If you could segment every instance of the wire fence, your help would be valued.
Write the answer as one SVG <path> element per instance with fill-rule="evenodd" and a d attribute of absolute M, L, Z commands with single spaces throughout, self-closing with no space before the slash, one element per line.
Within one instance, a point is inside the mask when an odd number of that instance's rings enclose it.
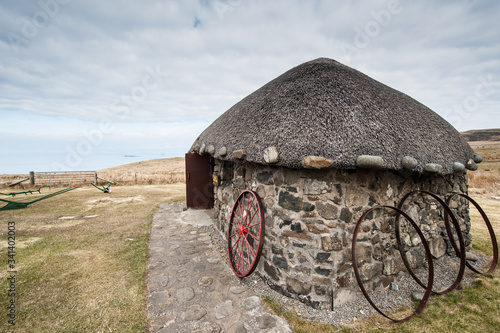
<path fill-rule="evenodd" d="M 107 171 L 98 172 L 96 171 L 61 171 L 35 172 L 31 171 L 28 175 L 0 175 L 0 186 L 11 186 L 18 185 L 22 187 L 28 186 L 32 186 L 81 185 L 89 184 L 91 183 L 95 185 L 113 183 L 120 185 L 155 185 L 179 183 L 185 183 L 186 179 L 185 172 L 153 172 L 149 173 L 129 172 Z"/>
<path fill-rule="evenodd" d="M 48 186 L 59 185 L 79 185 L 91 183 L 97 185 L 98 181 L 97 171 L 52 171 L 50 172 L 30 172 L 30 178 L 29 176 L 30 185 L 44 185 Z"/>

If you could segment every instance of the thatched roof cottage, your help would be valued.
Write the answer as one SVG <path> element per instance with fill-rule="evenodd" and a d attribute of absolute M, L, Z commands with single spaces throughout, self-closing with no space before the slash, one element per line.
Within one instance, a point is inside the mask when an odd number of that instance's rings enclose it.
<path fill-rule="evenodd" d="M 256 271 L 270 284 L 284 293 L 317 307 L 341 304 L 358 296 L 354 286 L 349 251 L 354 225 L 365 210 L 376 204 L 395 205 L 408 191 L 424 188 L 440 195 L 453 191 L 467 192 L 466 169 L 473 170 L 481 159 L 454 128 L 436 113 L 410 97 L 334 60 L 320 58 L 295 67 L 268 83 L 233 106 L 204 130 L 191 147 L 190 152 L 211 157 L 215 179 L 213 201 L 218 227 L 225 233 L 235 200 L 243 190 L 255 190 L 262 203 L 266 228 L 263 254 Z M 399 262 L 393 250 L 384 248 L 384 242 L 392 237 L 390 223 L 375 216 L 371 227 L 364 231 L 367 237 L 362 253 L 367 253 L 361 269 L 373 286 L 386 285 L 394 279 Z M 426 198 L 416 198 L 417 207 L 411 213 L 430 224 L 426 233 L 435 256 L 442 256 L 447 249 L 446 239 L 437 221 L 431 223 L 430 216 L 442 216 L 442 211 Z M 468 215 L 465 207 L 459 214 L 463 217 L 464 230 L 468 230 Z M 470 236 L 464 231 L 466 239 L 470 242 Z M 375 231 L 381 233 L 374 238 Z"/>

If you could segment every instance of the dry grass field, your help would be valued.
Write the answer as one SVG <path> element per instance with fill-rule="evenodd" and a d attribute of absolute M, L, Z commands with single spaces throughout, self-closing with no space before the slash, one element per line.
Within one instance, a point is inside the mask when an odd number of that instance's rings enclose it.
<path fill-rule="evenodd" d="M 15 239 L 16 299 L 17 319 L 13 332 L 147 332 L 149 327 L 146 310 L 147 304 L 147 276 L 148 242 L 153 216 L 161 202 L 185 202 L 185 184 L 143 186 L 115 186 L 110 194 L 106 194 L 92 187 L 81 188 L 35 203 L 30 208 L 0 212 L 1 219 L 0 280 L 5 281 L 7 277 L 7 221 L 15 221 Z M 0 289 L 0 332 L 10 332 L 12 327 L 7 324 L 6 312 L 8 301 L 6 284 L 2 282 Z"/>
<path fill-rule="evenodd" d="M 176 183 L 185 181 L 185 163 L 184 158 L 178 157 L 179 158 L 158 159 L 133 163 L 106 169 L 100 170 L 97 172 L 99 177 L 113 181 L 120 184 L 165 184 Z"/>
<path fill-rule="evenodd" d="M 475 141 L 470 143 L 476 152 L 482 155 L 484 159 L 482 163 L 479 164 L 478 170 L 469 173 L 469 187 L 476 189 L 481 189 L 494 195 L 500 193 L 500 141 Z"/>

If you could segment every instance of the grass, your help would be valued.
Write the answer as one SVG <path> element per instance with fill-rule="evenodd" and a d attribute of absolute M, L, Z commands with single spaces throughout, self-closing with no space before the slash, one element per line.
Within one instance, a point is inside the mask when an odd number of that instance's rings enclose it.
<path fill-rule="evenodd" d="M 483 161 L 478 166 L 478 170 L 473 172 L 469 172 L 469 186 L 475 189 L 482 189 L 500 195 L 500 141 L 493 142 L 472 142 L 470 143 L 474 150 L 474 151 L 483 156 Z"/>
<path fill-rule="evenodd" d="M 147 317 L 147 274 L 148 242 L 152 218 L 160 202 L 184 202 L 185 184 L 170 185 L 114 187 L 112 193 L 105 194 L 92 187 L 81 188 L 34 204 L 26 209 L 1 212 L 2 221 L 1 234 L 2 247 L 0 255 L 4 264 L 0 268 L 0 279 L 6 280 L 7 244 L 7 221 L 16 221 L 16 259 L 17 277 L 16 288 L 17 296 L 16 303 L 17 313 L 16 332 L 147 332 L 149 328 Z M 7 292 L 0 290 L 0 309 L 7 309 Z M 5 312 L 1 310 L 0 331 L 7 326 Z M 71 219 L 59 219 L 62 217 L 75 217 Z"/>
<path fill-rule="evenodd" d="M 423 314 L 413 318 L 405 323 L 397 324 L 382 320 L 380 316 L 375 316 L 362 323 L 351 331 L 356 332 L 477 332 L 498 332 L 500 325 L 500 276 L 497 271 L 496 275 L 481 276 L 476 286 L 463 288 L 452 292 L 443 296 L 433 296 L 433 298 L 424 310 Z"/>
<path fill-rule="evenodd" d="M 133 163 L 98 171 L 99 177 L 111 180 L 121 184 L 165 184 L 176 183 L 185 181 L 185 163 L 184 158 L 178 157 L 179 158 L 158 159 Z"/>

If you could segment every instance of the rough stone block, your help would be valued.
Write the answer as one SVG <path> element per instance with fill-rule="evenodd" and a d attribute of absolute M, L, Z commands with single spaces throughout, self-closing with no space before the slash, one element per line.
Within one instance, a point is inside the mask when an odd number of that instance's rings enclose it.
<path fill-rule="evenodd" d="M 283 269 L 288 270 L 288 263 L 286 259 L 287 258 L 277 256 L 273 256 L 273 264 L 277 266 L 278 268 L 282 268 Z"/>
<path fill-rule="evenodd" d="M 431 253 L 434 258 L 439 258 L 443 256 L 446 252 L 446 245 L 443 239 L 444 238 L 442 238 L 438 236 L 429 241 L 429 245 Z"/>
<path fill-rule="evenodd" d="M 353 278 L 352 280 L 352 275 L 349 273 L 342 275 L 337 277 L 336 280 L 337 286 L 340 288 L 349 288 L 352 286 Z"/>
<path fill-rule="evenodd" d="M 296 279 L 289 277 L 288 276 L 286 280 L 287 290 L 290 292 L 294 294 L 301 295 L 306 295 L 310 293 L 311 289 L 311 285 L 305 282 L 302 282 Z"/>
<path fill-rule="evenodd" d="M 270 277 L 275 281 L 279 281 L 279 278 L 278 273 L 274 267 L 269 265 L 266 260 L 265 262 L 264 260 L 264 270 L 267 274 Z"/>
<path fill-rule="evenodd" d="M 309 234 L 300 232 L 296 232 L 291 230 L 286 230 L 281 233 L 285 236 L 289 237 L 296 238 L 304 240 L 311 240 L 312 238 Z"/>
<path fill-rule="evenodd" d="M 281 248 L 276 247 L 273 243 L 271 247 L 271 252 L 274 254 L 283 255 L 283 249 Z"/>
<path fill-rule="evenodd" d="M 308 202 L 303 202 L 303 206 L 302 209 L 307 212 L 315 211 L 313 210 L 317 207 L 313 204 Z"/>
<path fill-rule="evenodd" d="M 372 253 L 373 249 L 371 245 L 372 244 L 358 242 L 356 246 L 356 254 L 358 263 L 369 262 L 373 261 L 372 260 Z"/>
<path fill-rule="evenodd" d="M 332 237 L 330 236 L 324 236 L 321 238 L 322 244 L 322 249 L 325 251 L 338 251 L 342 250 L 343 246 L 343 243 L 341 237 L 337 237 L 339 236 L 337 235 Z"/>
<path fill-rule="evenodd" d="M 317 295 L 322 296 L 327 294 L 327 292 L 328 292 L 326 287 L 324 286 L 315 286 L 314 289 Z"/>
<path fill-rule="evenodd" d="M 406 156 L 402 158 L 402 167 L 405 169 L 409 170 L 413 170 L 417 167 L 418 163 L 418 161 L 414 158 L 410 156 Z"/>
<path fill-rule="evenodd" d="M 278 203 L 282 208 L 290 210 L 297 212 L 301 211 L 302 207 L 302 198 L 298 197 L 297 197 L 286 191 L 281 191 L 279 195 L 279 199 Z"/>
<path fill-rule="evenodd" d="M 471 159 L 469 160 L 468 160 L 465 166 L 468 170 L 474 171 L 477 170 L 478 166 L 477 166 L 476 162 L 473 162 L 475 161 Z"/>
<path fill-rule="evenodd" d="M 363 191 L 357 188 L 351 187 L 347 187 L 346 190 L 346 194 L 345 199 L 347 207 L 364 206 L 366 205 L 368 201 L 369 195 Z"/>
<path fill-rule="evenodd" d="M 326 193 L 329 189 L 329 187 L 325 181 L 319 181 L 316 179 L 306 179 L 305 183 L 304 184 L 304 194 L 309 195 L 318 195 L 324 193 Z"/>
<path fill-rule="evenodd" d="M 240 149 L 242 150 L 237 150 L 233 151 L 233 157 L 237 159 L 245 159 L 247 155 L 247 153 L 245 149 Z"/>
<path fill-rule="evenodd" d="M 428 163 L 424 165 L 424 169 L 426 172 L 435 173 L 440 173 L 442 170 L 442 165 L 434 163 Z"/>
<path fill-rule="evenodd" d="M 274 184 L 273 175 L 271 171 L 263 171 L 256 174 L 256 178 L 259 182 L 263 184 L 270 185 Z"/>
<path fill-rule="evenodd" d="M 395 271 L 395 264 L 394 260 L 390 259 L 386 259 L 388 260 L 384 260 L 383 265 L 383 274 L 387 276 L 390 275 L 392 275 Z"/>
<path fill-rule="evenodd" d="M 461 163 L 457 162 L 454 162 L 453 165 L 453 171 L 459 173 L 461 173 L 465 172 L 465 165 Z"/>
<path fill-rule="evenodd" d="M 325 228 L 317 228 L 319 227 L 315 224 L 307 224 L 308 231 L 314 234 L 318 234 L 329 233 L 329 230 Z"/>
<path fill-rule="evenodd" d="M 356 161 L 356 165 L 361 168 L 374 169 L 379 169 L 383 168 L 383 162 L 384 164 L 382 157 L 378 156 L 366 155 L 361 155 L 359 156 L 358 156 Z"/>
<path fill-rule="evenodd" d="M 379 276 L 382 272 L 383 264 L 380 262 L 376 262 L 372 264 L 363 265 L 360 269 L 360 274 L 362 281 L 368 281 L 377 276 Z"/>
<path fill-rule="evenodd" d="M 219 147 L 218 154 L 219 155 L 223 157 L 227 155 L 227 148 L 225 147 L 221 147 L 220 149 Z"/>
<path fill-rule="evenodd" d="M 329 259 L 331 255 L 331 253 L 320 252 L 316 254 L 316 259 L 320 261 L 324 261 Z"/>
<path fill-rule="evenodd" d="M 338 217 L 338 207 L 334 205 L 327 202 L 317 202 L 316 207 L 318 214 L 325 219 L 331 220 L 339 218 Z"/>
<path fill-rule="evenodd" d="M 283 188 L 285 190 L 289 192 L 298 193 L 297 187 L 291 186 L 287 186 Z"/>
<path fill-rule="evenodd" d="M 270 164 L 274 164 L 278 162 L 279 160 L 279 153 L 276 147 L 272 146 L 267 148 L 264 150 L 264 159 L 266 163 Z"/>
<path fill-rule="evenodd" d="M 293 231 L 298 232 L 302 232 L 302 227 L 300 222 L 295 223 L 291 224 L 290 229 Z"/>
<path fill-rule="evenodd" d="M 213 156 L 215 152 L 215 147 L 212 145 L 208 145 L 206 148 L 206 152 L 211 155 Z"/>
<path fill-rule="evenodd" d="M 299 175 L 297 171 L 296 170 L 284 169 L 283 172 L 283 178 L 284 184 L 291 185 L 292 185 L 296 184 L 299 178 Z"/>
<path fill-rule="evenodd" d="M 324 276 L 329 276 L 331 274 L 332 270 L 330 269 L 318 267 L 316 267 L 315 270 L 316 273 Z"/>
<path fill-rule="evenodd" d="M 318 169 L 327 168 L 331 166 L 333 162 L 333 161 L 330 160 L 323 157 L 317 156 L 307 156 L 302 159 L 302 166 L 305 168 L 314 169 Z"/>
<path fill-rule="evenodd" d="M 300 263 L 304 263 L 308 261 L 307 258 L 301 255 L 298 255 L 298 256 L 297 260 L 298 259 Z"/>
<path fill-rule="evenodd" d="M 343 222 L 349 223 L 351 221 L 352 217 L 353 214 L 350 212 L 349 208 L 344 207 L 344 208 L 341 209 L 340 216 L 339 215 L 340 220 L 345 221 Z"/>

